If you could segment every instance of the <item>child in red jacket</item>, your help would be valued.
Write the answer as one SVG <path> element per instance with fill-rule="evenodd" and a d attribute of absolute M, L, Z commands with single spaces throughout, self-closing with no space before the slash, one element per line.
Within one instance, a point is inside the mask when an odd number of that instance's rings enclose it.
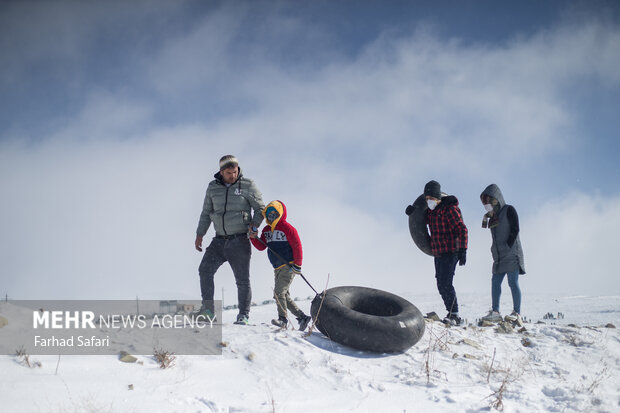
<path fill-rule="evenodd" d="M 287 213 L 285 205 L 278 199 L 268 204 L 262 212 L 267 224 L 263 229 L 259 239 L 255 235 L 250 238 L 253 245 L 259 250 L 268 249 L 268 257 L 274 268 L 275 285 L 274 290 L 274 297 L 277 303 L 278 319 L 272 320 L 272 324 L 284 328 L 288 325 L 287 310 L 294 314 L 299 324 L 299 330 L 305 330 L 311 318 L 302 311 L 290 297 L 289 289 L 295 275 L 301 273 L 302 257 L 302 245 L 296 229 L 286 221 Z"/>

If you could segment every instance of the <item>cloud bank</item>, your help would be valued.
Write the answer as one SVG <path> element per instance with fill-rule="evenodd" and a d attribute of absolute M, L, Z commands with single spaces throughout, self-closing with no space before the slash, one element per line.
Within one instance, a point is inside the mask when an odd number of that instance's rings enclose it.
<path fill-rule="evenodd" d="M 305 253 L 304 272 L 318 290 L 330 274 L 330 286 L 354 284 L 395 291 L 435 292 L 432 259 L 417 250 L 409 236 L 404 208 L 418 196 L 428 179 L 441 181 L 444 191 L 458 196 L 470 234 L 468 266 L 457 269 L 456 291 L 490 290 L 490 235 L 479 227 L 483 211 L 477 195 L 491 182 L 496 182 L 519 212 L 528 274 L 522 280 L 525 301 L 529 292 L 618 293 L 620 282 L 612 275 L 611 248 L 620 229 L 617 191 L 608 191 L 619 172 L 599 181 L 605 170 L 584 176 L 580 186 L 566 179 L 570 167 L 597 164 L 585 149 L 599 138 L 580 134 L 588 121 L 573 103 L 571 91 L 584 83 L 618 92 L 620 59 L 618 27 L 595 21 L 559 25 L 500 44 L 471 43 L 438 35 L 432 26 L 422 25 L 407 33 L 382 32 L 351 54 L 329 46 L 333 33 L 324 32 L 285 8 L 275 8 L 248 29 L 254 8 L 218 6 L 195 14 L 185 28 L 169 25 L 145 47 L 145 35 L 134 33 L 118 52 L 137 51 L 123 62 L 95 34 L 120 41 L 103 28 L 113 15 L 125 22 L 139 19 L 131 7 L 125 11 L 78 9 L 69 21 L 84 17 L 96 25 L 66 26 L 67 15 L 58 14 L 29 41 L 39 47 L 19 54 L 5 43 L 1 46 L 16 59 L 2 74 L 4 88 L 18 95 L 12 87 L 40 78 L 27 71 L 41 62 L 54 69 L 66 65 L 75 76 L 71 81 L 57 71 L 54 87 L 69 87 L 67 105 L 47 107 L 39 125 L 15 120 L 0 137 L 0 186 L 4 192 L 0 215 L 0 285 L 13 298 L 68 298 L 199 297 L 197 268 L 201 255 L 193 250 L 193 238 L 205 190 L 221 155 L 232 152 L 239 158 L 245 174 L 256 181 L 266 200 L 282 199 L 289 207 L 289 219 L 300 231 Z M 265 254 L 255 251 L 251 267 L 256 301 L 271 297 L 272 272 Z M 224 288 L 226 303 L 235 302 L 235 287 L 226 264 L 216 277 L 216 288 Z M 92 49 L 109 58 L 96 72 L 106 75 L 93 79 Z M 63 26 L 62 44 L 49 48 L 42 38 Z M 292 295 L 310 296 L 311 290 L 297 279 Z M 12 25 L 13 37 L 24 39 L 25 30 Z M 610 157 L 618 153 L 618 145 L 608 147 Z"/>

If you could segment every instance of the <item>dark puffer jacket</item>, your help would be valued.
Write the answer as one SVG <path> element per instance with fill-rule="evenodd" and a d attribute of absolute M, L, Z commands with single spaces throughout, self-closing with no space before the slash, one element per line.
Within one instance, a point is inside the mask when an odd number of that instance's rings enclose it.
<path fill-rule="evenodd" d="M 491 249 L 493 260 L 493 266 L 492 270 L 493 274 L 497 274 L 511 272 L 518 269 L 520 274 L 525 274 L 524 257 L 519 236 L 519 223 L 518 216 L 514 207 L 506 204 L 502 193 L 496 184 L 491 184 L 480 194 L 481 200 L 485 195 L 498 202 L 491 202 L 494 206 L 490 229 L 492 236 L 492 242 Z"/>

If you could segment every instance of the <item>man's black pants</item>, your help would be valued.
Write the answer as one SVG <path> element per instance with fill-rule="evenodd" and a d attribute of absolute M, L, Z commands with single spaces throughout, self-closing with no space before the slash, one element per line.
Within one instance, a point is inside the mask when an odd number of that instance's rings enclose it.
<path fill-rule="evenodd" d="M 251 290 L 249 268 L 250 268 L 251 246 L 245 233 L 240 236 L 228 239 L 215 237 L 206 249 L 199 268 L 200 281 L 202 300 L 209 302 L 207 305 L 213 306 L 214 290 L 214 275 L 221 265 L 225 262 L 229 263 L 234 274 L 237 286 L 239 314 L 249 316 L 252 295 Z"/>

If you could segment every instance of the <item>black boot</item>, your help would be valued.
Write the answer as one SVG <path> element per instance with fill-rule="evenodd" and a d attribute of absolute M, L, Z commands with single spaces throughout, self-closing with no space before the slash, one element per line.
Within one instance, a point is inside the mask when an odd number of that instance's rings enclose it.
<path fill-rule="evenodd" d="M 459 317 L 458 313 L 455 313 L 449 312 L 445 318 L 443 320 L 444 323 L 447 324 L 454 326 L 458 326 L 462 323 L 462 319 Z"/>
<path fill-rule="evenodd" d="M 271 322 L 274 325 L 283 329 L 287 327 L 288 321 L 285 317 L 280 317 L 276 320 L 277 319 L 272 319 Z"/>
<path fill-rule="evenodd" d="M 297 317 L 297 321 L 299 322 L 299 331 L 304 331 L 309 323 L 312 319 L 310 316 L 304 315 L 300 317 Z"/>

